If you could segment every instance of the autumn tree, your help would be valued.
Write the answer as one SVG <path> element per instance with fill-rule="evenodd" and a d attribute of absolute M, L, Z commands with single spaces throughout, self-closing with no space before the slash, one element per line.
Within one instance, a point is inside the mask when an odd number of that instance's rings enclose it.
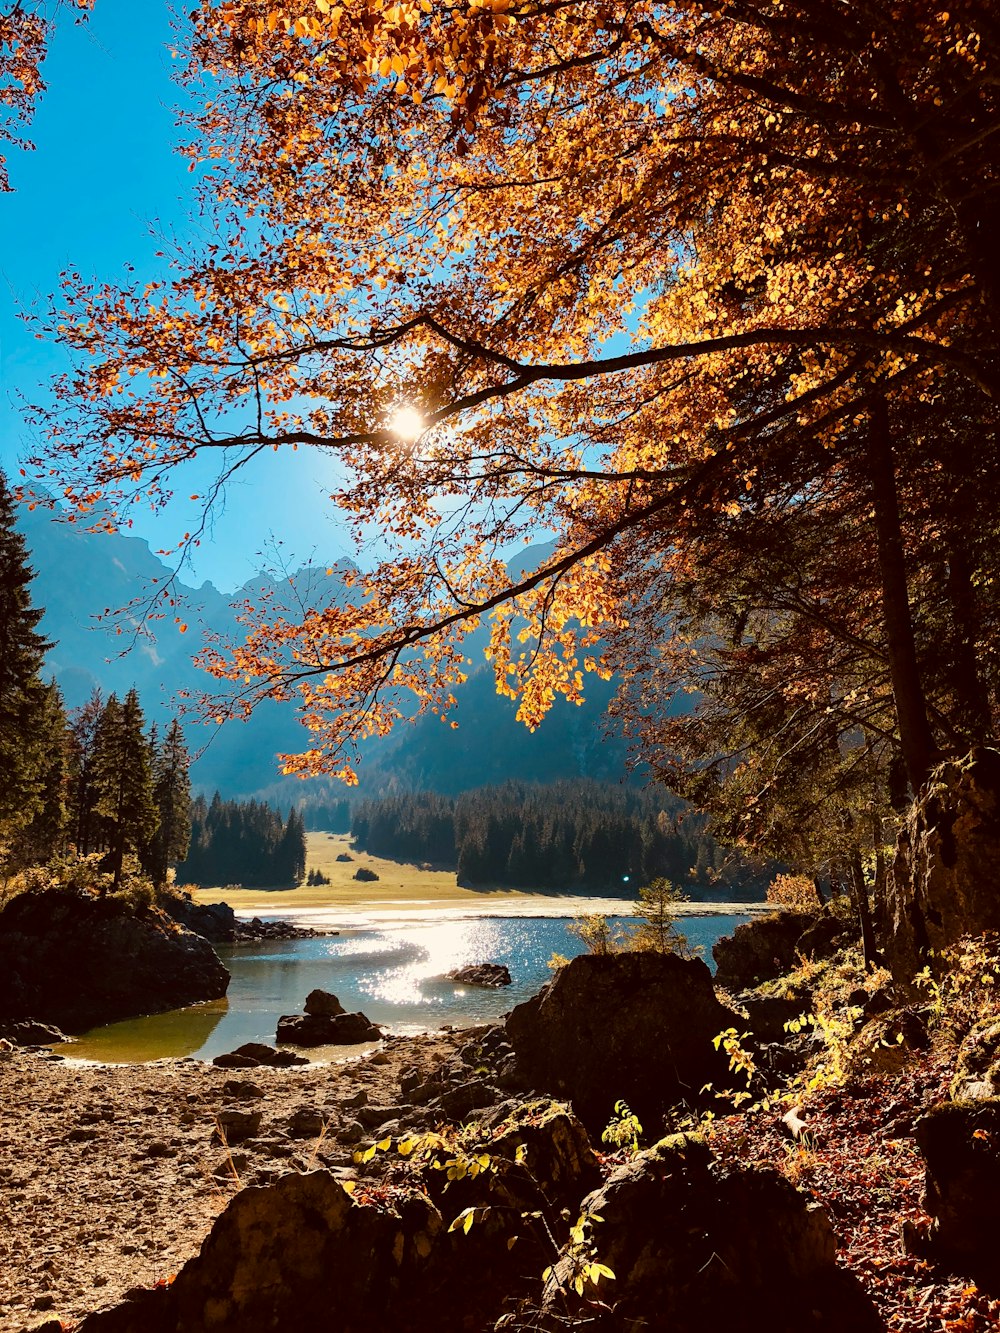
<path fill-rule="evenodd" d="M 190 153 L 205 164 L 205 199 L 224 241 L 176 258 L 172 274 L 136 290 L 71 285 L 53 332 L 78 358 L 54 412 L 39 412 L 50 443 L 36 463 L 61 475 L 67 499 L 86 513 L 97 498 L 165 504 L 192 456 L 217 454 L 221 480 L 241 472 L 264 449 L 316 448 L 341 460 L 345 480 L 331 496 L 360 535 L 376 526 L 395 549 L 381 567 L 349 577 L 346 605 L 317 597 L 296 622 L 247 607 L 244 641 L 204 652 L 205 666 L 233 687 L 210 704 L 210 716 L 240 715 L 264 698 L 297 699 L 313 742 L 286 770 L 351 774 L 359 741 L 417 710 L 447 713 L 466 668 L 463 635 L 485 622 L 499 689 L 519 698 L 521 720 L 536 726 L 557 694 L 579 700 L 585 673 L 618 671 L 643 744 L 650 743 L 641 704 L 693 668 L 699 639 L 730 622 L 707 670 L 722 683 L 745 681 L 762 708 L 727 752 L 730 767 L 770 765 L 787 792 L 792 764 L 773 766 L 784 733 L 825 772 L 849 771 L 853 749 L 915 792 L 937 758 L 994 735 L 997 692 L 995 577 L 1000 304 L 998 159 L 1000 35 L 992 3 L 964 0 L 945 11 L 920 0 L 884 4 L 757 0 L 720 8 L 639 0 L 539 5 L 513 0 L 344 5 L 206 1 L 192 19 L 186 78 L 205 93 Z M 511 580 L 502 556 L 512 543 L 549 531 L 556 546 L 540 567 Z M 674 640 L 676 616 L 687 617 L 687 645 Z"/>
<path fill-rule="evenodd" d="M 62 7 L 58 0 L 14 0 L 0 6 L 0 144 L 20 148 L 31 147 L 24 137 L 24 132 L 31 120 L 37 100 L 45 86 L 41 71 L 52 31 L 54 13 Z M 11 187 L 5 154 L 0 153 L 0 191 L 9 191 Z M 69 7 L 82 12 L 91 8 L 93 0 L 73 0 Z"/>

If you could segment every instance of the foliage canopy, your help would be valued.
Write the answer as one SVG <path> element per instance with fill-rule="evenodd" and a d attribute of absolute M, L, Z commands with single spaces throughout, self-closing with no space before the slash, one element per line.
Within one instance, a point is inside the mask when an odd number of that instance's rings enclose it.
<path fill-rule="evenodd" d="M 66 499 L 85 515 L 98 500 L 166 502 L 191 457 L 218 455 L 220 486 L 268 449 L 313 448 L 337 457 L 343 479 L 330 495 L 360 536 L 377 528 L 392 549 L 378 569 L 349 577 L 346 603 L 316 596 L 296 621 L 245 607 L 246 641 L 202 655 L 223 683 L 210 715 L 238 715 L 265 698 L 297 698 L 313 742 L 286 770 L 352 776 L 358 742 L 417 710 L 447 714 L 467 667 L 462 636 L 485 622 L 499 689 L 518 698 L 520 719 L 535 727 L 557 694 L 579 700 L 585 672 L 623 673 L 622 707 L 641 745 L 679 756 L 672 778 L 702 798 L 730 790 L 741 837 L 788 852 L 793 830 L 819 810 L 855 854 L 887 809 L 894 770 L 914 789 L 938 755 L 992 736 L 997 680 L 995 608 L 998 345 L 998 24 L 991 2 L 756 0 L 717 6 L 637 0 L 598 2 L 203 0 L 188 35 L 185 79 L 205 97 L 189 128 L 218 240 L 172 258 L 172 273 L 145 287 L 92 287 L 72 278 L 53 331 L 77 357 L 54 411 L 38 411 L 49 440 L 35 464 L 61 478 Z M 511 578 L 504 554 L 546 531 L 556 543 L 540 566 Z M 671 716 L 670 697 L 694 686 L 703 702 L 692 717 Z"/>

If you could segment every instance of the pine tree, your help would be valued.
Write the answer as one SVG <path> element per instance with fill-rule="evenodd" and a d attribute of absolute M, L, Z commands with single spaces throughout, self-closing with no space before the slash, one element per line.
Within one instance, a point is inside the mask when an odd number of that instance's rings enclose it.
<path fill-rule="evenodd" d="M 66 714 L 58 687 L 53 682 L 43 687 L 41 706 L 37 715 L 37 735 L 41 742 L 41 755 L 36 774 L 36 795 L 34 815 L 14 840 L 14 859 L 21 864 L 40 864 L 50 860 L 53 855 L 63 850 L 68 828 L 67 800 L 71 759 L 70 736 Z"/>
<path fill-rule="evenodd" d="M 44 612 L 32 606 L 29 588 L 33 576 L 22 535 L 16 530 L 14 501 L 4 477 L 0 472 L 0 838 L 10 838 L 30 823 L 44 799 L 44 763 L 47 741 L 45 725 L 49 700 L 40 673 L 49 644 L 36 629 Z"/>
<path fill-rule="evenodd" d="M 98 731 L 96 761 L 96 784 L 99 794 L 96 810 L 109 822 L 108 849 L 115 890 L 120 887 L 124 857 L 129 850 L 143 857 L 148 855 L 149 844 L 157 828 L 157 814 L 153 799 L 152 768 L 148 743 L 144 733 L 144 721 L 137 693 L 133 687 L 121 705 L 113 694 L 109 699 Z"/>
<path fill-rule="evenodd" d="M 148 867 L 155 883 L 160 887 L 165 883 L 169 866 L 183 860 L 187 855 L 191 837 L 191 809 L 188 753 L 179 723 L 173 720 L 161 745 L 155 746 L 153 799 L 158 815 L 158 828 L 151 842 Z"/>
<path fill-rule="evenodd" d="M 87 703 L 71 711 L 69 719 L 70 738 L 69 837 L 81 855 L 87 855 L 98 846 L 100 820 L 95 810 L 98 799 L 95 767 L 97 738 L 105 706 L 101 691 L 96 687 Z"/>

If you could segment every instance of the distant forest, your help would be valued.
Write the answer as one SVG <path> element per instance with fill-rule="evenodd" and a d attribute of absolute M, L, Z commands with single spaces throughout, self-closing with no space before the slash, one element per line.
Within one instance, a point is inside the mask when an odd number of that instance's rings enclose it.
<path fill-rule="evenodd" d="M 547 785 L 513 782 L 478 789 L 453 798 L 433 793 L 403 793 L 365 800 L 355 807 L 350 832 L 357 847 L 377 856 L 456 869 L 460 884 L 472 887 L 492 885 L 544 889 L 580 889 L 630 897 L 638 887 L 662 875 L 696 897 L 761 897 L 773 868 L 749 863 L 727 851 L 707 832 L 705 819 L 663 788 L 653 792 L 577 779 Z"/>
<path fill-rule="evenodd" d="M 293 808 L 285 821 L 279 811 L 266 804 L 253 800 L 244 802 L 224 801 L 217 791 L 209 804 L 202 795 L 191 804 L 191 838 L 187 858 L 177 866 L 177 881 L 205 886 L 237 883 L 250 888 L 276 885 L 296 886 L 304 879 L 306 858 L 305 827 L 301 814 Z"/>

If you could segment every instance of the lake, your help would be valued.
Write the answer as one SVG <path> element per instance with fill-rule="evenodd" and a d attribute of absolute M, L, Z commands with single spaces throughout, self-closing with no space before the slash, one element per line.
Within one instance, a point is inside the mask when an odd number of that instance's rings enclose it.
<path fill-rule="evenodd" d="M 585 949 L 571 929 L 573 918 L 552 916 L 474 915 L 437 911 L 400 913 L 390 918 L 357 917 L 336 936 L 218 948 L 232 978 L 226 999 L 94 1029 L 72 1044 L 57 1049 L 69 1058 L 113 1062 L 140 1062 L 159 1058 L 191 1056 L 205 1061 L 251 1040 L 273 1043 L 279 1015 L 301 1012 L 306 995 L 316 987 L 335 993 L 348 1011 L 362 1010 L 372 1021 L 400 1034 L 493 1021 L 538 991 L 552 975 L 547 963 L 555 952 L 571 958 Z M 701 946 L 711 967 L 711 945 L 747 917 L 741 915 L 686 916 L 679 924 L 691 947 Z M 484 961 L 506 963 L 514 984 L 491 990 L 454 984 L 444 974 L 464 964 Z M 325 1048 L 307 1051 L 314 1060 L 360 1054 L 367 1047 Z M 633 924 L 634 918 L 619 918 L 622 925 Z"/>

